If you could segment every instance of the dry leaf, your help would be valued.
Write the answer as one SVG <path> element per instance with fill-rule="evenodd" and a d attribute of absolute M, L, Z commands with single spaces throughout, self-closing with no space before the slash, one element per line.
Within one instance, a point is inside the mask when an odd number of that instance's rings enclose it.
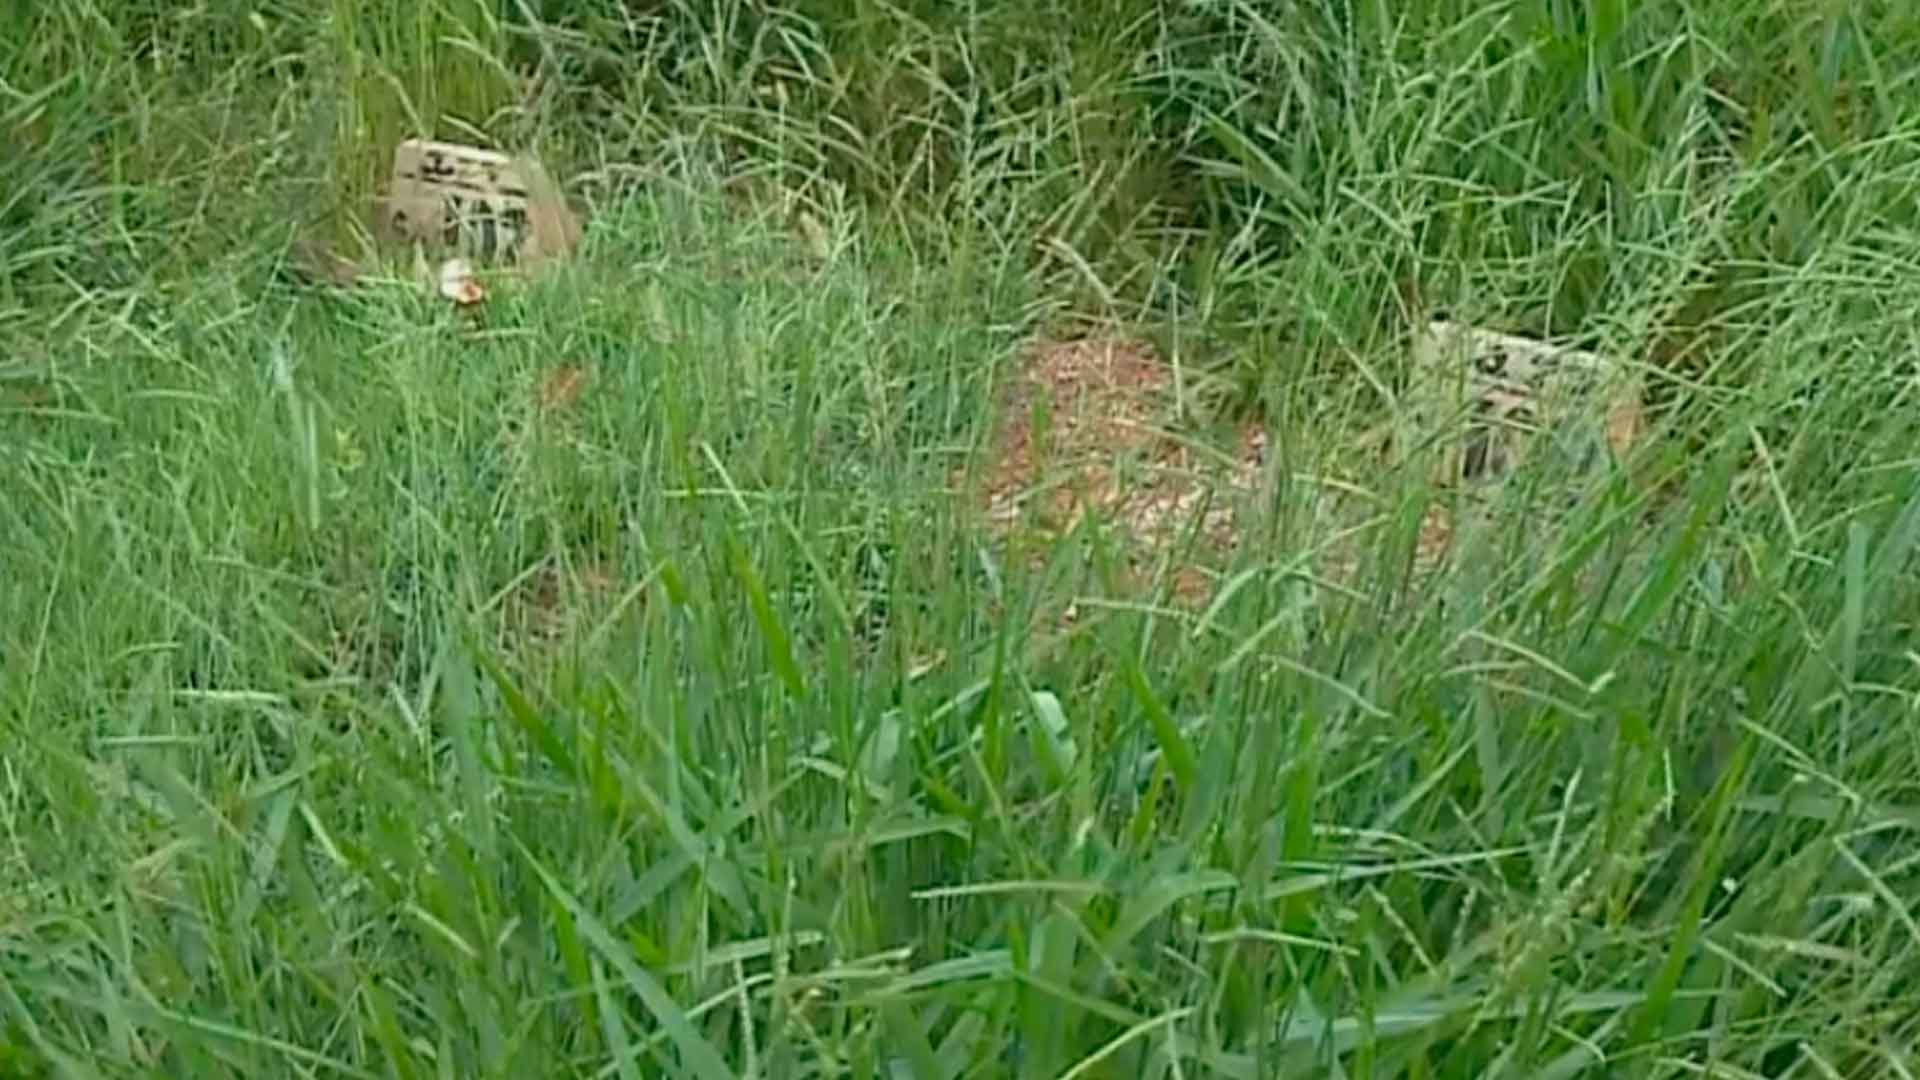
<path fill-rule="evenodd" d="M 543 378 L 539 387 L 538 402 L 543 410 L 556 411 L 570 408 L 579 401 L 590 378 L 588 371 L 577 365 L 567 364 L 554 369 Z"/>

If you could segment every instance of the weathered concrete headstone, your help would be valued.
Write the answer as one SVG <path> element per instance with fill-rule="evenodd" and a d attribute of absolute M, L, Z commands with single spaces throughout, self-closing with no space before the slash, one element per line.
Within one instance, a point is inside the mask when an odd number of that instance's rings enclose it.
<path fill-rule="evenodd" d="M 1562 455 L 1562 462 L 1577 474 L 1602 465 L 1610 455 L 1622 454 L 1641 431 L 1639 386 L 1622 364 L 1602 355 L 1449 321 L 1431 321 L 1414 337 L 1410 410 L 1420 430 L 1447 432 L 1447 451 L 1440 466 L 1442 482 L 1499 480 L 1525 457 L 1544 451 Z"/>
<path fill-rule="evenodd" d="M 578 242 L 581 226 L 539 161 L 460 144 L 416 139 L 403 142 L 396 148 L 387 194 L 382 201 L 380 218 L 383 229 L 393 238 L 487 262 L 528 264 L 569 254 Z"/>

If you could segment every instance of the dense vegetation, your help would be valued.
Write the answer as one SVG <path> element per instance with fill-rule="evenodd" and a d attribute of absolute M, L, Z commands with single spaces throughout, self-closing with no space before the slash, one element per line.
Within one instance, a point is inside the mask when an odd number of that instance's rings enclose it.
<path fill-rule="evenodd" d="M 1620 0 L 809 2 L 0 0 L 0 1076 L 1906 1076 L 1920 1068 L 1920 651 L 1913 312 L 1920 309 L 1920 8 L 1884 1 L 1633 4 Z M 1038 568 L 1002 559 L 951 497 L 950 476 L 985 440 L 994 389 L 1024 341 L 1090 324 L 1147 336 L 1197 380 L 1198 417 L 1260 416 L 1277 445 L 1273 506 L 1204 612 L 1118 596 L 1100 530 L 1075 531 Z M 1372 473 L 1376 520 L 1357 582 L 1331 589 L 1302 567 L 1322 536 L 1305 478 L 1352 470 L 1362 433 L 1393 411 L 1408 321 L 1437 306 L 1503 328 L 1576 340 L 1644 364 L 1656 426 L 1617 475 L 1577 488 L 1550 524 L 1518 493 L 1442 579 L 1408 573 L 1418 522 L 1436 499 L 1417 468 Z M 352 249 L 392 144 L 413 133 L 538 151 L 590 219 L 577 257 L 464 313 L 409 289 L 395 259 L 350 291 L 307 288 L 288 270 L 306 244 Z M 1069 596 L 1097 615 L 1061 639 L 1035 628 Z M 565 410 L 539 393 L 561 367 L 591 378 Z"/>

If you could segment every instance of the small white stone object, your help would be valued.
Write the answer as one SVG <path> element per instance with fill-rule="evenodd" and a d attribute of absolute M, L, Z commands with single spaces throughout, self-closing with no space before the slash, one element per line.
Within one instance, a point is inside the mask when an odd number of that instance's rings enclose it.
<path fill-rule="evenodd" d="M 470 264 L 465 258 L 451 258 L 442 263 L 438 276 L 438 290 L 442 296 L 461 306 L 471 306 L 485 299 L 485 291 L 475 278 Z"/>

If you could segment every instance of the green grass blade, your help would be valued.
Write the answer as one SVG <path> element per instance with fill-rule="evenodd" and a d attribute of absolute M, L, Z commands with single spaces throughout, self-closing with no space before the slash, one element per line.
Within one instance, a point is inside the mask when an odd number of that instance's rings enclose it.
<path fill-rule="evenodd" d="M 685 1067 L 702 1080 L 731 1080 L 735 1075 L 727 1066 L 722 1055 L 694 1026 L 685 1011 L 668 996 L 661 984 L 636 964 L 630 951 L 619 944 L 602 924 L 549 873 L 523 845 L 521 852 L 528 864 L 553 896 L 569 913 L 588 942 L 638 996 L 681 1053 Z"/>

